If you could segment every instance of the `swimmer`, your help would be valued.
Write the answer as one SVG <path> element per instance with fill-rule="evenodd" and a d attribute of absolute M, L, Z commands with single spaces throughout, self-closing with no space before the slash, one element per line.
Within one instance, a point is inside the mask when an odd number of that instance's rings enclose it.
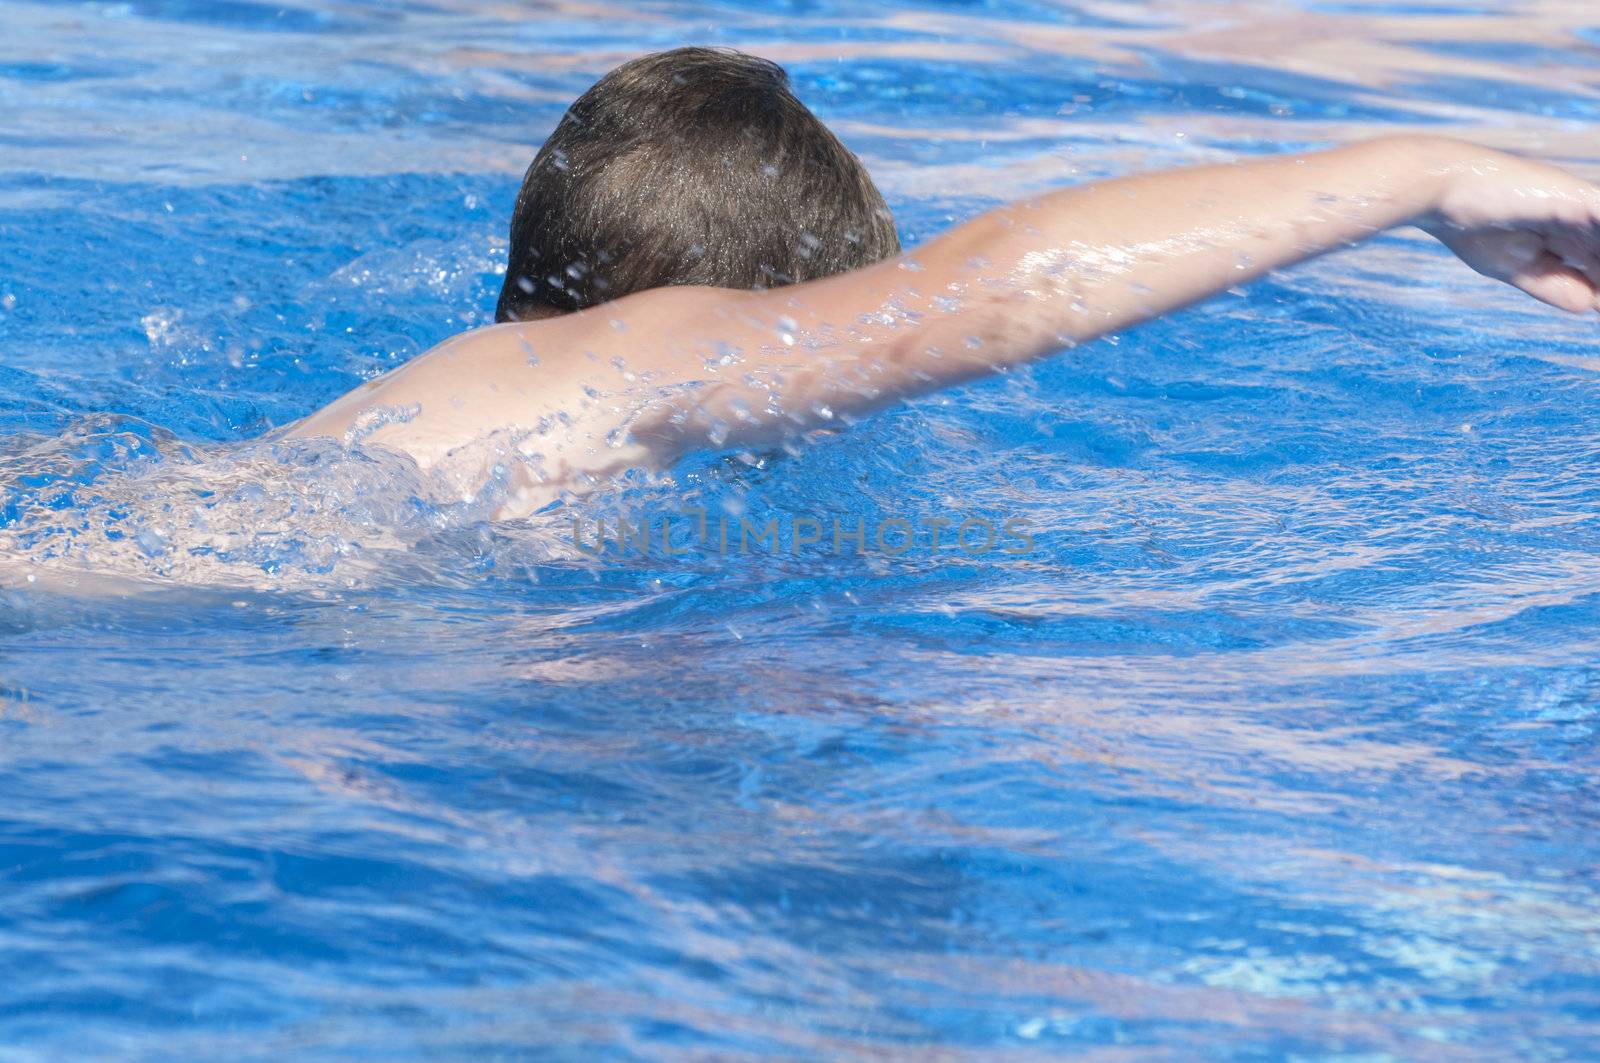
<path fill-rule="evenodd" d="M 1574 314 L 1600 310 L 1600 188 L 1554 167 L 1445 137 L 1396 135 L 1315 153 L 1178 169 L 1071 187 L 993 210 L 903 253 L 886 205 L 859 161 L 791 94 L 780 67 L 734 51 L 688 48 L 638 58 L 609 73 L 574 103 L 528 169 L 512 218 L 508 266 L 494 325 L 458 335 L 280 432 L 279 438 L 329 437 L 400 452 L 468 498 L 493 483 L 503 494 L 495 516 L 513 519 L 633 469 L 664 470 L 693 449 L 778 449 L 909 398 L 1009 369 L 1175 310 L 1279 269 L 1403 225 L 1419 226 L 1480 273 Z"/>

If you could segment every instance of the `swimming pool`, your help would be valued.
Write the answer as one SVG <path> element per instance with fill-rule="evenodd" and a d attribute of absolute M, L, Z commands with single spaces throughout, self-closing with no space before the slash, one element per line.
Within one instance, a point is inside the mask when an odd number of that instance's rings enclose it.
<path fill-rule="evenodd" d="M 777 463 L 715 456 L 571 508 L 586 521 L 687 504 L 732 514 L 1021 519 L 1034 534 L 1031 551 L 581 553 L 560 513 L 514 527 L 417 501 L 406 470 L 379 457 L 238 445 L 491 314 L 509 206 L 530 151 L 576 93 L 630 53 L 690 42 L 734 44 L 785 63 L 800 94 L 872 167 L 912 242 L 1003 198 L 1091 177 L 1415 127 L 1467 135 L 1599 173 L 1600 18 L 1578 3 L 834 3 L 553 3 L 516 14 L 494 1 L 6 3 L 0 85 L 8 121 L 0 164 L 0 535 L 12 560 L 0 591 L 0 1042 L 8 1058 L 1021 1058 L 1071 1051 L 1093 1058 L 1564 1058 L 1589 1054 L 1600 1030 L 1600 883 L 1596 883 L 1600 394 L 1594 324 L 1537 308 L 1403 232 L 1022 372 L 887 413 Z"/>

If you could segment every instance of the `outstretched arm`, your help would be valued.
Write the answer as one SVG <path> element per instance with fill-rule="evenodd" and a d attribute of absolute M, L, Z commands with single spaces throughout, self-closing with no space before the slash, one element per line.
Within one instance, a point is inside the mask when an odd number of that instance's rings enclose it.
<path fill-rule="evenodd" d="M 1580 313 L 1600 307 L 1600 188 L 1558 169 L 1443 137 L 1389 137 L 1331 151 L 1161 172 L 1070 188 L 983 214 L 895 260 L 807 284 L 757 293 L 716 293 L 699 311 L 705 332 L 739 353 L 722 372 L 667 373 L 686 385 L 633 420 L 636 440 L 676 451 L 706 444 L 755 444 L 1007 368 L 1185 306 L 1281 267 L 1351 244 L 1398 225 L 1419 224 L 1479 271 L 1557 307 Z"/>

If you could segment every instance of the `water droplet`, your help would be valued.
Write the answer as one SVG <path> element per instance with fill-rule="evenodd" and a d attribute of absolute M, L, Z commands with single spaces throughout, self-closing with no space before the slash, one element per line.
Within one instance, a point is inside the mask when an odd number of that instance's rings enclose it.
<path fill-rule="evenodd" d="M 342 439 L 346 446 L 353 447 L 380 429 L 391 424 L 405 424 L 416 418 L 421 412 L 421 404 L 412 404 L 404 407 L 376 407 L 365 410 L 356 417 Z M 246 488 L 243 494 L 251 494 L 250 489 Z M 262 491 L 261 498 L 266 497 Z"/>

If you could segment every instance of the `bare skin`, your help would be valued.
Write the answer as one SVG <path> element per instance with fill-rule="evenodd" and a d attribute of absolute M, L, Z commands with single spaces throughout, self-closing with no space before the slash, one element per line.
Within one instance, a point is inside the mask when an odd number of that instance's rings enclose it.
<path fill-rule="evenodd" d="M 1154 173 L 1067 189 L 986 213 L 895 259 L 805 284 L 759 292 L 683 287 L 655 289 L 566 316 L 489 327 L 459 335 L 287 429 L 285 438 L 328 436 L 402 452 L 465 496 L 496 479 L 505 495 L 496 517 L 523 516 L 567 492 L 580 493 L 629 468 L 664 469 L 693 449 L 772 446 L 903 400 L 1014 367 L 1180 308 L 1283 267 L 1407 224 L 1419 225 L 1479 272 L 1562 309 L 1581 314 L 1600 309 L 1600 188 L 1560 169 L 1451 139 L 1388 137 L 1330 151 Z"/>

